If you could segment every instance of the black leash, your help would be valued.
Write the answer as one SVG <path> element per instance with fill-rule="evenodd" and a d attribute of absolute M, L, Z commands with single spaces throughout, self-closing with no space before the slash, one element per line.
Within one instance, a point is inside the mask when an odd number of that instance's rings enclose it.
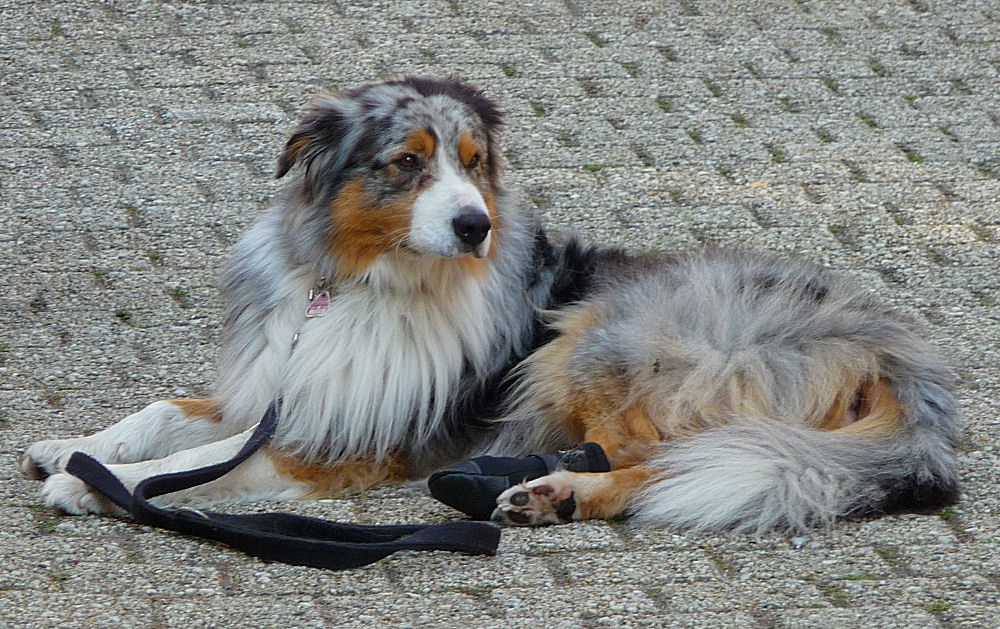
<path fill-rule="evenodd" d="M 472 554 L 495 555 L 500 536 L 500 528 L 490 523 L 462 521 L 428 525 L 362 526 L 285 513 L 236 515 L 187 509 L 161 509 L 148 501 L 158 496 L 210 482 L 229 472 L 268 442 L 275 430 L 278 412 L 276 402 L 272 402 L 257 428 L 236 456 L 224 462 L 192 470 L 159 475 L 142 480 L 132 493 L 100 462 L 81 452 L 74 452 L 65 469 L 131 514 L 136 522 L 218 541 L 265 560 L 330 569 L 349 569 L 371 564 L 399 550 L 444 550 Z"/>

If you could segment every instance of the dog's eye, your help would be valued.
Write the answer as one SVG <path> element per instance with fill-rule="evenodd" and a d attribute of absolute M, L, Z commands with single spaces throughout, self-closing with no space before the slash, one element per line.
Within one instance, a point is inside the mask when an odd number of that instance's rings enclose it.
<path fill-rule="evenodd" d="M 480 158 L 478 153 L 475 153 L 466 165 L 466 168 L 470 170 L 476 168 L 480 163 Z"/>
<path fill-rule="evenodd" d="M 420 161 L 419 157 L 411 153 L 406 153 L 397 158 L 394 163 L 403 170 L 414 170 L 420 167 Z"/>

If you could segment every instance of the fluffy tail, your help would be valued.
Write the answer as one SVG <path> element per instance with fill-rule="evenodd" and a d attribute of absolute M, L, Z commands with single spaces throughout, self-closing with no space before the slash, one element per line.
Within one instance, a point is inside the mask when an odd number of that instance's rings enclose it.
<path fill-rule="evenodd" d="M 915 375 L 908 364 L 895 364 L 893 390 L 905 411 L 892 434 L 882 436 L 819 431 L 769 420 L 747 419 L 685 439 L 666 443 L 651 464 L 664 471 L 631 502 L 630 510 L 638 522 L 700 530 L 729 530 L 758 533 L 769 530 L 793 532 L 831 524 L 836 518 L 872 513 L 885 513 L 903 509 L 940 507 L 953 503 L 958 497 L 956 450 L 958 431 L 954 418 L 954 405 L 945 373 L 934 371 Z"/>

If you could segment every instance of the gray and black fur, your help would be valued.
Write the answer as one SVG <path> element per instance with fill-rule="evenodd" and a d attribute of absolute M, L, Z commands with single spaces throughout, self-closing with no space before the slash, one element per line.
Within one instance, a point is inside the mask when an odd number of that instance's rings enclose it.
<path fill-rule="evenodd" d="M 625 281 L 609 280 L 607 287 L 587 300 L 601 303 L 603 324 L 590 330 L 589 343 L 573 365 L 582 380 L 600 370 L 624 370 L 636 389 L 661 401 L 660 411 L 673 415 L 671 439 L 665 440 L 649 464 L 663 472 L 637 496 L 629 508 L 638 522 L 674 525 L 697 529 L 732 529 L 758 532 L 769 529 L 800 531 L 841 517 L 947 505 L 958 499 L 956 447 L 959 436 L 952 393 L 953 377 L 937 351 L 913 332 L 913 322 L 878 305 L 867 290 L 814 265 L 747 253 L 720 251 L 676 258 Z M 809 421 L 816 389 L 852 368 L 887 380 L 904 411 L 897 426 L 885 436 L 865 436 L 818 430 Z M 738 376 L 746 386 L 762 393 L 767 416 L 734 415 L 722 418 L 685 416 L 686 407 L 713 406 L 713 397 L 724 398 Z"/>

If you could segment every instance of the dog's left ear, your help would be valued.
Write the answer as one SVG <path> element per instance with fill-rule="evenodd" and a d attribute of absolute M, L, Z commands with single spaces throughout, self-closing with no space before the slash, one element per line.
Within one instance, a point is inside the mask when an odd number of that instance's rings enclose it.
<path fill-rule="evenodd" d="M 277 163 L 276 179 L 280 179 L 298 163 L 304 164 L 308 172 L 311 163 L 317 156 L 327 151 L 336 151 L 345 149 L 341 146 L 347 122 L 336 99 L 329 96 L 318 99 L 300 123 L 293 131 Z"/>

